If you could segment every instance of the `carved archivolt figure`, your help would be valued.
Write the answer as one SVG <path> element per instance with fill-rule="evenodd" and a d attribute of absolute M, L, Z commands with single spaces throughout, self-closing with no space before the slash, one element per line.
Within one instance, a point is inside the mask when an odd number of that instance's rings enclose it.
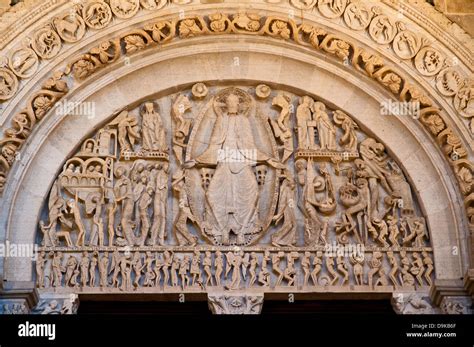
<path fill-rule="evenodd" d="M 344 132 L 342 137 L 339 139 L 339 143 L 345 150 L 353 152 L 357 150 L 358 141 L 355 129 L 358 129 L 358 125 L 348 116 L 341 111 L 338 110 L 334 112 L 334 123 L 341 127 Z"/>
<path fill-rule="evenodd" d="M 281 109 L 281 111 L 277 121 L 271 120 L 272 127 L 276 137 L 282 145 L 283 151 L 281 162 L 284 163 L 286 162 L 293 152 L 293 136 L 290 127 L 289 123 L 290 117 L 290 106 L 291 98 L 287 94 L 283 93 L 279 93 L 272 101 L 272 105 L 277 106 Z"/>
<path fill-rule="evenodd" d="M 326 111 L 326 107 L 323 103 L 319 102 L 315 102 L 313 106 L 313 119 L 316 125 L 317 131 L 318 131 L 319 147 L 322 150 L 336 150 L 336 130 L 334 125 L 329 118 L 329 116 Z"/>
<path fill-rule="evenodd" d="M 36 274 L 37 278 L 36 279 L 38 288 L 44 288 L 45 282 L 44 270 L 47 262 L 46 253 L 45 251 L 41 251 L 38 255 L 37 257 L 35 266 L 36 270 Z"/>
<path fill-rule="evenodd" d="M 184 153 L 188 145 L 185 143 L 186 139 L 189 134 L 190 128 L 192 121 L 184 118 L 184 114 L 191 109 L 192 105 L 187 96 L 183 95 L 179 95 L 173 105 L 172 110 L 173 119 L 175 120 L 176 128 L 174 132 L 173 139 L 173 150 L 179 163 L 184 165 Z"/>

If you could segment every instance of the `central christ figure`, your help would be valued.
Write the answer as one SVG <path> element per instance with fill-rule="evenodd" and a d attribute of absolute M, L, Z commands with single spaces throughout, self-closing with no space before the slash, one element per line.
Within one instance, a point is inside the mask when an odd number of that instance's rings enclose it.
<path fill-rule="evenodd" d="M 217 115 L 208 147 L 204 152 L 187 165 L 188 169 L 194 165 L 217 168 L 206 192 L 206 207 L 203 230 L 207 234 L 221 239 L 221 244 L 228 245 L 235 242 L 231 241 L 232 234 L 236 236 L 235 244 L 242 245 L 247 241 L 245 236 L 259 233 L 262 229 L 258 216 L 258 209 L 259 191 L 256 176 L 253 167 L 258 163 L 265 163 L 276 168 L 283 168 L 282 164 L 259 150 L 256 145 L 248 117 L 251 106 L 251 97 L 245 92 L 237 88 L 228 88 L 215 98 L 214 108 Z"/>

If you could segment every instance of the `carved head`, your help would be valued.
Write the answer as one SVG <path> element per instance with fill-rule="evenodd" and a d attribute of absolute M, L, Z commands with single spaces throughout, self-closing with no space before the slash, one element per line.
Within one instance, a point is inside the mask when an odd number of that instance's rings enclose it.
<path fill-rule="evenodd" d="M 313 111 L 316 112 L 321 111 L 325 111 L 326 109 L 326 107 L 324 103 L 320 102 L 315 102 L 313 105 Z"/>
<path fill-rule="evenodd" d="M 235 94 L 229 94 L 226 99 L 226 104 L 228 113 L 231 114 L 238 114 L 239 112 L 239 105 L 240 101 L 239 97 Z"/>
<path fill-rule="evenodd" d="M 155 112 L 155 105 L 153 103 L 149 102 L 147 102 L 146 104 L 145 102 L 143 109 L 143 113 L 151 113 Z"/>
<path fill-rule="evenodd" d="M 125 167 L 121 166 L 118 166 L 115 170 L 115 176 L 118 178 L 123 177 L 125 175 L 126 171 Z"/>
<path fill-rule="evenodd" d="M 300 98 L 299 104 L 301 105 L 305 105 L 310 108 L 312 108 L 314 103 L 314 101 L 311 97 L 307 96 L 304 96 Z"/>
<path fill-rule="evenodd" d="M 274 105 L 284 108 L 282 107 L 287 107 L 288 105 L 291 101 L 291 99 L 287 94 L 283 93 L 279 93 L 272 101 L 272 105 Z"/>

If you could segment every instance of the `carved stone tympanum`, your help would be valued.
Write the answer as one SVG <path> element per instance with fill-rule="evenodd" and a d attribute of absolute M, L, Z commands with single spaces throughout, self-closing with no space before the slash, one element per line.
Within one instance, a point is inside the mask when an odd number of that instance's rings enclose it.
<path fill-rule="evenodd" d="M 121 110 L 80 146 L 72 157 L 66 161 L 53 186 L 39 226 L 41 248 L 36 264 L 37 286 L 44 294 L 53 289 L 57 293 L 169 293 L 208 292 L 211 310 L 216 313 L 259 313 L 265 292 L 316 292 L 341 291 L 390 293 L 400 289 L 415 293 L 420 290 L 426 292 L 433 282 L 434 267 L 429 231 L 402 168 L 389 156 L 381 142 L 364 134 L 355 119 L 341 110 L 333 110 L 310 95 L 297 95 L 265 85 L 253 86 L 212 86 L 199 83 L 174 95 L 144 102 L 136 108 Z"/>

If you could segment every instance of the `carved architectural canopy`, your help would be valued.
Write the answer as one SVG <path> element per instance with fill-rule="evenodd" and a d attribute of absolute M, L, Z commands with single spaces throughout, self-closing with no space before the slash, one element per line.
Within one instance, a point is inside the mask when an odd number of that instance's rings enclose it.
<path fill-rule="evenodd" d="M 0 242 L 28 243 L 39 247 L 36 259 L 0 258 L 0 313 L 76 313 L 80 297 L 93 298 L 103 294 L 121 294 L 125 297 L 189 293 L 208 298 L 210 311 L 217 314 L 261 313 L 264 298 L 292 293 L 315 298 L 380 298 L 391 300 L 396 313 L 469 313 L 474 288 L 474 80 L 474 39 L 423 0 L 256 0 L 252 1 L 158 0 L 26 0 L 0 11 Z"/>

